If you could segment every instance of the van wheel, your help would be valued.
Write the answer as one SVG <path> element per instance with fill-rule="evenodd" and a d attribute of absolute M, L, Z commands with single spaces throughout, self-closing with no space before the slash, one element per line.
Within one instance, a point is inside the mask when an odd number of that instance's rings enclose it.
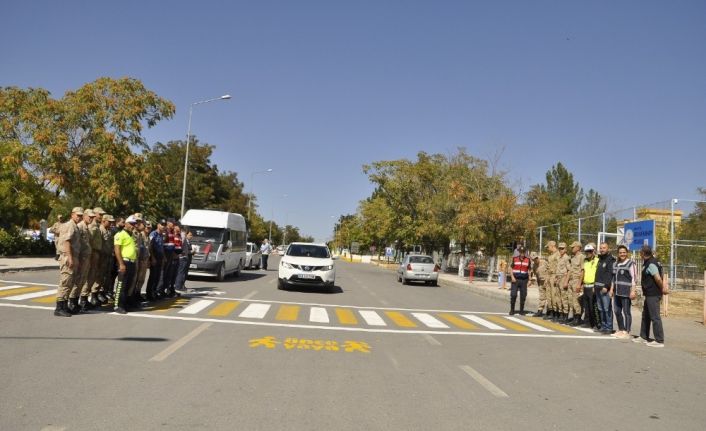
<path fill-rule="evenodd" d="M 217 280 L 220 281 L 224 281 L 225 279 L 225 267 L 224 263 L 220 263 L 222 264 L 218 267 L 217 276 Z"/>

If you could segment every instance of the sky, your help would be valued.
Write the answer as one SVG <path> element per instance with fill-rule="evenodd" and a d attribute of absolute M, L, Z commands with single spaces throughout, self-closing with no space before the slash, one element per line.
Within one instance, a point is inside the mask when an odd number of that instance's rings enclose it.
<path fill-rule="evenodd" d="M 545 173 L 558 161 L 565 165 L 584 189 L 593 188 L 605 196 L 612 210 L 677 198 L 698 200 L 697 187 L 706 187 L 706 0 L 514 1 L 366 1 L 232 1 L 166 2 L 18 1 L 4 0 L 0 34 L 4 47 L 0 63 L 0 86 L 43 87 L 58 97 L 100 77 L 133 77 L 176 105 L 176 115 L 143 133 L 149 144 L 185 138 L 190 104 L 230 93 L 232 99 L 195 106 L 191 131 L 199 140 L 216 146 L 212 160 L 223 171 L 234 171 L 256 197 L 260 214 L 281 224 L 292 224 L 321 242 L 331 237 L 338 215 L 353 213 L 373 189 L 361 166 L 378 160 L 415 159 L 418 152 L 449 154 L 464 146 L 474 157 L 496 158 L 515 190 L 525 191 L 533 184 L 544 182 Z"/>

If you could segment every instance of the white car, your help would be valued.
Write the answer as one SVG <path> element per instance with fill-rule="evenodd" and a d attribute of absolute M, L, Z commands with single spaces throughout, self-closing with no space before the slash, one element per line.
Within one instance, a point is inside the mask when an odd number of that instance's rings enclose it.
<path fill-rule="evenodd" d="M 280 261 L 278 275 L 278 289 L 284 290 L 289 285 L 333 288 L 335 284 L 335 271 L 334 260 L 328 248 L 325 244 L 306 243 L 293 243 L 289 245 L 285 254 Z"/>
<path fill-rule="evenodd" d="M 397 273 L 397 280 L 406 285 L 411 281 L 423 281 L 426 285 L 438 286 L 438 275 L 440 270 L 439 266 L 435 264 L 432 256 L 411 254 L 405 257 L 398 268 Z"/>
<path fill-rule="evenodd" d="M 251 269 L 253 268 L 260 269 L 261 265 L 261 257 L 262 255 L 260 249 L 256 244 L 251 242 L 247 242 L 246 247 L 246 253 L 245 268 Z"/>

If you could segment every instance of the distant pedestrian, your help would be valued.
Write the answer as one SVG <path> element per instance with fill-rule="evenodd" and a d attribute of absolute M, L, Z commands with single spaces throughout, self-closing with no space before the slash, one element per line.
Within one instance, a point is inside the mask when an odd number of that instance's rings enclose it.
<path fill-rule="evenodd" d="M 261 261 L 263 270 L 267 270 L 268 268 L 268 259 L 271 252 L 272 252 L 272 248 L 270 244 L 268 239 L 264 239 L 263 243 L 260 248 L 261 254 Z"/>
<path fill-rule="evenodd" d="M 522 315 L 526 314 L 524 309 L 527 293 L 527 287 L 531 262 L 529 258 L 525 255 L 525 250 L 524 246 L 519 246 L 518 251 L 519 255 L 512 258 L 511 267 L 511 273 L 510 273 L 512 282 L 511 287 L 511 304 L 510 315 L 514 315 L 515 313 L 516 300 L 519 292 L 520 296 L 520 314 Z"/>
<path fill-rule="evenodd" d="M 598 331 L 604 334 L 612 334 L 613 330 L 613 320 L 612 303 L 611 299 L 614 291 L 613 280 L 614 275 L 615 258 L 610 252 L 608 244 L 604 242 L 599 245 L 598 267 L 596 275 L 595 290 L 596 301 L 599 314 L 599 324 Z"/>
<path fill-rule="evenodd" d="M 632 324 L 631 307 L 632 302 L 636 297 L 636 282 L 637 278 L 635 262 L 629 258 L 628 248 L 623 244 L 618 247 L 618 259 L 614 266 L 614 288 L 612 292 L 616 319 L 618 326 L 618 330 L 615 335 L 618 338 L 626 339 L 630 338 L 631 324 Z"/>
<path fill-rule="evenodd" d="M 664 347 L 664 333 L 660 313 L 660 302 L 663 295 L 669 294 L 668 287 L 664 284 L 663 277 L 663 271 L 661 263 L 654 256 L 651 247 L 644 245 L 641 250 L 641 257 L 644 259 L 641 277 L 641 285 L 643 292 L 644 300 L 640 336 L 636 341 L 644 341 L 649 347 Z M 654 340 L 650 340 L 650 326 L 654 336 Z"/>

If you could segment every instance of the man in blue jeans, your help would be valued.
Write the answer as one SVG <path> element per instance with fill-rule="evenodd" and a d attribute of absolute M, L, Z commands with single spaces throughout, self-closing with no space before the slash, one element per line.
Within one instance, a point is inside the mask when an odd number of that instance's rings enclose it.
<path fill-rule="evenodd" d="M 595 289 L 596 301 L 599 313 L 600 321 L 598 330 L 603 334 L 609 335 L 613 333 L 613 326 L 612 295 L 614 272 L 615 258 L 610 252 L 608 244 L 604 242 L 599 245 L 598 267 L 596 272 Z"/>

